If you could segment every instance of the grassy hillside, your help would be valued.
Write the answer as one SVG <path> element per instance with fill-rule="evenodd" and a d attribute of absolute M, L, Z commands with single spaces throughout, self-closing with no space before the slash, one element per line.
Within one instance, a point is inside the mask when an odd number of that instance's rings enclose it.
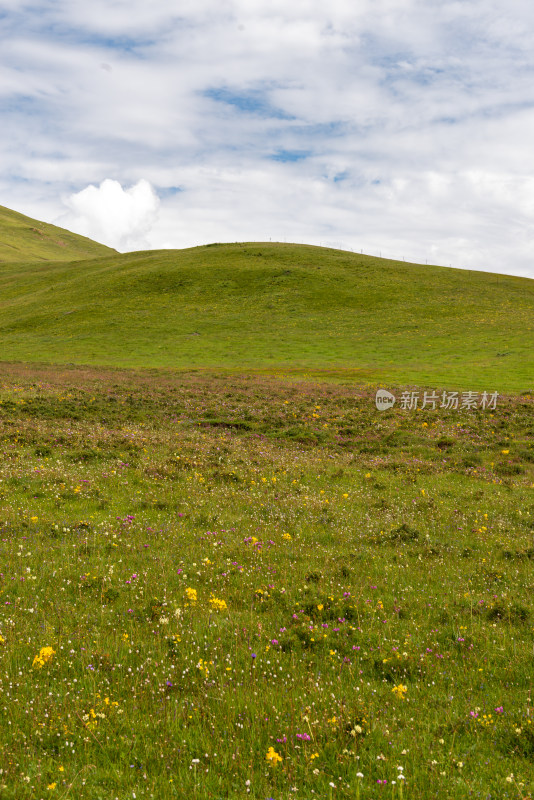
<path fill-rule="evenodd" d="M 244 370 L 289 371 L 347 379 L 494 391 L 524 391 L 533 388 L 534 281 L 515 277 L 398 262 L 318 247 L 268 243 L 209 245 L 178 251 L 155 251 L 113 255 L 77 263 L 20 263 L 0 266 L 0 332 L 3 360 L 138 367 L 221 368 Z"/>
<path fill-rule="evenodd" d="M 79 259 L 92 258 L 117 252 L 112 249 L 86 238 L 49 224 L 32 219 L 16 212 L 0 206 L 0 262 L 16 262 L 32 260 L 39 261 L 71 261 Z"/>

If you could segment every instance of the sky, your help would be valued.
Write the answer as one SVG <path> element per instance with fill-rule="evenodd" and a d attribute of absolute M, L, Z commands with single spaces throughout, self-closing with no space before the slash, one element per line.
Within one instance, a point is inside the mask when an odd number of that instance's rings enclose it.
<path fill-rule="evenodd" d="M 137 249 L 181 248 L 216 242 L 255 241 L 302 242 L 417 262 L 534 277 L 534 5 L 527 0 L 211 0 L 0 0 L 0 205 L 94 238 L 123 252 Z"/>

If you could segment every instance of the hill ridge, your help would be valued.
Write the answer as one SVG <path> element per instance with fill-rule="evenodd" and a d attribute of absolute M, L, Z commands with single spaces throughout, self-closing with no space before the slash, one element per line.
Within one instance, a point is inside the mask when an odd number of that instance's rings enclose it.
<path fill-rule="evenodd" d="M 0 205 L 0 263 L 40 261 L 72 261 L 108 255 L 117 254 L 115 250 L 90 239 L 49 223 L 42 222 Z"/>
<path fill-rule="evenodd" d="M 0 359 L 12 361 L 136 368 L 217 369 L 255 371 L 315 371 L 344 380 L 351 374 L 363 381 L 504 392 L 534 390 L 534 281 L 526 278 L 386 259 L 313 245 L 265 242 L 217 243 L 178 250 L 153 250 L 122 253 L 0 207 L 0 259 L 2 243 L 19 247 L 21 259 L 0 263 Z M 2 237 L 2 223 L 9 229 L 19 244 Z M 40 260 L 30 257 L 37 239 L 41 247 Z"/>

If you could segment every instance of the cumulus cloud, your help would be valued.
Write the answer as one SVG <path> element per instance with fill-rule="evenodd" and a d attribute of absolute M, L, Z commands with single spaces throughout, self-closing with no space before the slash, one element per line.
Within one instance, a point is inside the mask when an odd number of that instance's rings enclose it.
<path fill-rule="evenodd" d="M 81 191 L 70 195 L 64 202 L 69 212 L 61 216 L 56 222 L 64 227 L 114 248 L 122 252 L 151 247 L 147 237 L 157 220 L 159 204 L 159 200 L 149 182 L 143 179 L 125 190 L 117 180 L 106 179 L 97 187 L 91 184 Z"/>

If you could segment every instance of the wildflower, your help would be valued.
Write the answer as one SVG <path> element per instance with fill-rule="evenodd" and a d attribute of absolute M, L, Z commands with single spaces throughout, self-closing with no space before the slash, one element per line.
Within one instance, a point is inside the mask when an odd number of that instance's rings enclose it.
<path fill-rule="evenodd" d="M 277 763 L 282 761 L 282 757 L 276 752 L 272 746 L 270 746 L 266 755 L 266 760 L 270 762 L 272 766 L 276 766 Z"/>
<path fill-rule="evenodd" d="M 400 699 L 404 699 L 407 692 L 407 687 L 404 685 L 400 684 L 392 688 L 392 692 Z"/>
<path fill-rule="evenodd" d="M 35 655 L 32 665 L 35 668 L 41 668 L 47 663 L 51 660 L 55 652 L 51 646 L 47 646 L 42 648 L 41 649 L 39 655 Z"/>
<path fill-rule="evenodd" d="M 210 600 L 210 603 L 213 609 L 219 611 L 223 611 L 227 609 L 227 605 L 225 601 L 222 599 L 217 598 L 213 596 Z"/>
<path fill-rule="evenodd" d="M 57 783 L 55 782 L 52 783 L 47 786 L 48 791 L 49 790 L 54 790 L 56 787 Z"/>
<path fill-rule="evenodd" d="M 197 590 L 189 587 L 184 590 L 188 600 L 193 603 L 198 601 L 197 600 Z"/>
<path fill-rule="evenodd" d="M 208 662 L 203 660 L 204 659 L 200 659 L 196 666 L 199 671 L 204 673 L 206 680 L 209 674 L 209 666 Z M 214 662 L 209 662 L 212 663 Z"/>

